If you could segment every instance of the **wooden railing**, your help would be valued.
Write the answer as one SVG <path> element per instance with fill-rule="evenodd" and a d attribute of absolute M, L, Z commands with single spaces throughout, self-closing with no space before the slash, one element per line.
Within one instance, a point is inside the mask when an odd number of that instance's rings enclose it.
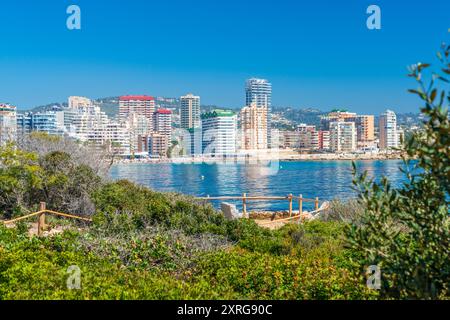
<path fill-rule="evenodd" d="M 268 226 L 278 224 L 283 224 L 292 222 L 296 222 L 297 219 L 299 223 L 308 219 L 312 220 L 317 218 L 321 212 L 325 211 L 330 208 L 330 204 L 327 202 L 323 202 L 322 206 L 320 208 L 316 208 L 314 211 L 308 212 L 309 218 L 307 218 L 301 213 L 291 216 L 287 218 L 275 220 L 265 221 L 261 221 L 257 223 L 261 226 Z"/>
<path fill-rule="evenodd" d="M 301 218 L 303 214 L 303 202 L 309 202 L 314 203 L 314 211 L 308 213 L 311 214 L 316 214 L 328 208 L 328 206 L 319 209 L 319 197 L 314 198 L 316 199 L 305 198 L 301 195 L 297 196 L 290 194 L 286 196 L 249 196 L 245 193 L 241 196 L 202 197 L 201 200 L 210 201 L 218 200 L 222 201 L 229 200 L 238 200 L 242 201 L 243 211 L 243 216 L 247 218 L 249 217 L 247 210 L 247 203 L 251 201 L 288 201 L 288 208 L 289 216 L 288 218 L 264 222 L 259 223 L 264 225 L 273 223 L 286 222 Z M 92 219 L 70 214 L 63 213 L 46 209 L 46 202 L 41 202 L 39 211 L 7 221 L 2 221 L 6 225 L 12 224 L 38 215 L 38 223 L 37 230 L 38 236 L 41 236 L 46 228 L 46 214 L 49 214 L 57 216 L 89 222 L 92 222 Z M 298 212 L 293 216 L 293 203 L 295 199 L 298 204 Z"/>
<path fill-rule="evenodd" d="M 288 208 L 289 216 L 292 217 L 293 213 L 293 203 L 295 199 L 298 203 L 299 215 L 302 215 L 303 211 L 303 203 L 308 202 L 314 203 L 315 211 L 319 210 L 319 197 L 314 198 L 316 199 L 305 198 L 300 194 L 299 196 L 295 196 L 292 194 L 285 196 L 249 196 L 245 193 L 241 196 L 235 196 L 207 197 L 202 197 L 198 199 L 209 201 L 219 200 L 217 201 L 235 200 L 242 201 L 243 213 L 244 217 L 248 217 L 247 212 L 247 203 L 250 201 L 288 201 Z"/>
<path fill-rule="evenodd" d="M 75 215 L 63 213 L 46 209 L 46 203 L 41 201 L 40 206 L 40 211 L 23 216 L 7 221 L 2 222 L 6 225 L 16 223 L 23 220 L 36 216 L 38 216 L 38 227 L 37 225 L 38 236 L 42 236 L 43 233 L 46 228 L 46 214 L 50 214 L 52 215 L 84 221 L 88 222 L 92 222 L 92 219 L 82 217 Z"/>

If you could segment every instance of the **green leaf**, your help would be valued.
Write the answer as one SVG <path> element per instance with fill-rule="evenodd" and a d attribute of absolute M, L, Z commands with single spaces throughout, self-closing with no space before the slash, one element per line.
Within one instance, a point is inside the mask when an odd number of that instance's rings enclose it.
<path fill-rule="evenodd" d="M 431 93 L 430 98 L 430 99 L 432 103 L 435 99 L 437 94 L 437 89 L 434 89 Z"/>

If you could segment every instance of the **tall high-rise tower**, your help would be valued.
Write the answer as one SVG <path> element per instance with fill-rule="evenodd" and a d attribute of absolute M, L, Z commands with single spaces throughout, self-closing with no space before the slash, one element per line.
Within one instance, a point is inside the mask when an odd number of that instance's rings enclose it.
<path fill-rule="evenodd" d="M 257 107 L 255 103 L 252 104 L 243 108 L 240 113 L 241 125 L 242 143 L 241 148 L 244 150 L 248 150 L 267 149 L 268 147 L 267 136 L 268 138 L 267 129 L 267 108 L 263 107 Z"/>
<path fill-rule="evenodd" d="M 397 124 L 396 115 L 392 110 L 387 110 L 382 114 L 380 115 L 379 120 L 379 148 L 385 150 L 393 148 L 398 147 L 397 128 Z"/>
<path fill-rule="evenodd" d="M 180 98 L 181 109 L 180 110 L 181 124 L 181 128 L 185 129 L 200 128 L 200 97 L 192 94 L 185 95 Z"/>
<path fill-rule="evenodd" d="M 271 105 L 272 89 L 272 85 L 268 80 L 264 79 L 251 78 L 246 81 L 246 106 L 250 106 L 254 103 L 258 107 L 265 107 L 270 109 Z"/>
<path fill-rule="evenodd" d="M 271 145 L 271 115 L 272 85 L 269 81 L 265 79 L 251 78 L 246 81 L 246 85 L 245 89 L 246 93 L 246 106 L 250 106 L 254 105 L 258 108 L 262 108 L 266 109 L 266 120 L 267 122 L 265 126 L 267 129 L 267 144 L 270 149 Z"/>

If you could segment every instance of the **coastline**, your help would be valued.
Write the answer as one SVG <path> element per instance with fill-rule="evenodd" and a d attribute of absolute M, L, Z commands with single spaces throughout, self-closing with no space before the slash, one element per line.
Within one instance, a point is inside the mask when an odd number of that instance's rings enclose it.
<path fill-rule="evenodd" d="M 203 156 L 189 157 L 167 158 L 156 159 L 148 158 L 122 159 L 115 160 L 113 164 L 180 164 L 213 163 L 222 163 L 226 164 L 237 163 L 247 163 L 254 164 L 262 162 L 270 162 L 277 161 L 290 162 L 313 161 L 371 161 L 378 160 L 382 161 L 395 160 L 402 160 L 403 158 L 401 153 L 362 153 L 358 154 L 354 153 L 331 154 L 295 154 L 283 153 L 265 153 L 248 155 L 238 155 L 230 157 L 213 157 Z"/>

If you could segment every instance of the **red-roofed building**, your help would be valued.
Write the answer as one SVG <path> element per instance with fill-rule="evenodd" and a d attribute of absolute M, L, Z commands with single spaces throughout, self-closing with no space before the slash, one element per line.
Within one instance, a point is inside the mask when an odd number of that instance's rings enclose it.
<path fill-rule="evenodd" d="M 154 97 L 142 95 L 129 95 L 125 96 L 121 96 L 119 99 L 119 115 L 122 119 L 127 118 L 131 114 L 136 114 L 144 116 L 151 120 L 156 108 L 155 105 L 155 101 Z"/>
<path fill-rule="evenodd" d="M 172 132 L 172 113 L 170 110 L 164 109 L 159 109 L 153 113 L 153 131 L 161 134 L 165 136 L 170 140 L 170 139 Z"/>

